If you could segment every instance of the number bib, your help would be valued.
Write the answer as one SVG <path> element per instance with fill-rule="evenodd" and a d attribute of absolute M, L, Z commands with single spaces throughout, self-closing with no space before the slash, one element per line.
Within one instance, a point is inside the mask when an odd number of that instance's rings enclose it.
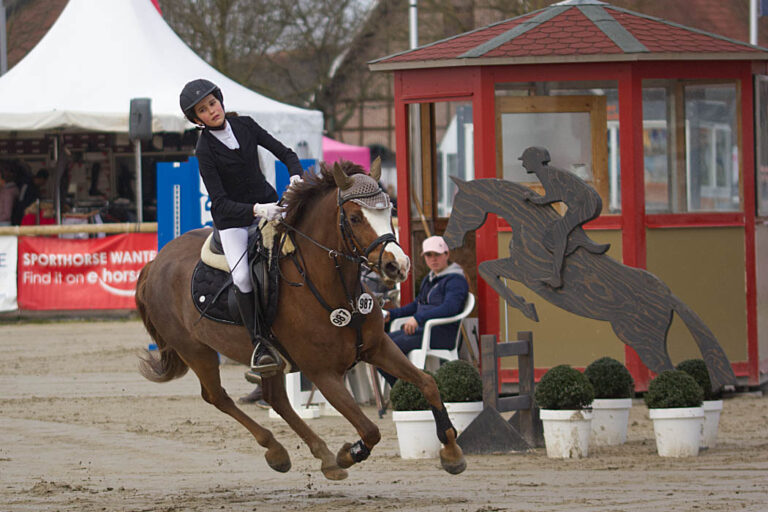
<path fill-rule="evenodd" d="M 361 314 L 366 315 L 370 313 L 373 309 L 374 304 L 374 300 L 372 296 L 368 293 L 364 293 L 360 295 L 357 301 L 357 306 L 358 310 Z"/>
<path fill-rule="evenodd" d="M 343 327 L 349 324 L 352 318 L 352 314 L 347 310 L 343 308 L 339 308 L 331 312 L 330 317 L 330 321 L 334 326 L 339 327 Z"/>

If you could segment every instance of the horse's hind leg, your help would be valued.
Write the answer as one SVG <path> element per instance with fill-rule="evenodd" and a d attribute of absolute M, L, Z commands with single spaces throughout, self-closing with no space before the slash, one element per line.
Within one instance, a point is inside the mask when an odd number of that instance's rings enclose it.
<path fill-rule="evenodd" d="M 399 379 L 413 383 L 420 390 L 431 406 L 436 423 L 438 437 L 444 446 L 440 452 L 441 464 L 446 471 L 452 474 L 458 474 L 464 471 L 466 464 L 462 451 L 456 441 L 457 433 L 450 420 L 433 377 L 415 367 L 394 342 L 388 336 L 384 335 L 384 339 L 378 344 L 378 348 L 375 353 L 367 354 L 364 360 L 368 362 Z"/>
<path fill-rule="evenodd" d="M 660 373 L 665 370 L 673 369 L 674 367 L 667 351 L 667 335 L 672 319 L 672 310 L 660 310 L 647 305 L 642 315 L 630 314 L 611 319 L 611 326 L 618 337 L 626 344 L 635 350 L 645 366 L 655 373 Z"/>
<path fill-rule="evenodd" d="M 206 347 L 206 349 L 198 351 L 193 357 L 184 356 L 185 361 L 196 374 L 201 384 L 201 393 L 204 400 L 235 419 L 245 427 L 256 439 L 258 443 L 266 449 L 265 458 L 270 467 L 279 472 L 287 472 L 291 466 L 290 456 L 285 449 L 274 437 L 270 431 L 262 427 L 237 407 L 221 385 L 218 356 L 215 351 Z"/>
<path fill-rule="evenodd" d="M 300 418 L 291 405 L 286 394 L 284 376 L 280 374 L 262 380 L 262 388 L 265 399 L 273 408 L 288 424 L 291 428 L 308 446 L 313 456 L 322 461 L 321 470 L 326 478 L 333 480 L 342 480 L 348 476 L 346 471 L 337 464 L 335 456 L 328 448 L 325 442 Z"/>

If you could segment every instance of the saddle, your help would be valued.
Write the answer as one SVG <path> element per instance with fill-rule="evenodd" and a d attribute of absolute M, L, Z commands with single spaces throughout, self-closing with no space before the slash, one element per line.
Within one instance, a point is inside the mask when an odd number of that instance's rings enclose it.
<path fill-rule="evenodd" d="M 232 280 L 220 240 L 219 231 L 215 228 L 201 247 L 201 257 L 192 274 L 191 292 L 194 304 L 202 316 L 218 322 L 237 325 L 242 324 L 234 293 Z M 279 283 L 278 260 L 281 255 L 289 254 L 294 249 L 288 237 L 278 250 L 273 250 L 278 243 L 279 236 L 273 224 L 262 219 L 248 229 L 248 249 L 247 262 L 252 280 L 262 335 L 270 336 L 269 331 L 277 314 Z"/>

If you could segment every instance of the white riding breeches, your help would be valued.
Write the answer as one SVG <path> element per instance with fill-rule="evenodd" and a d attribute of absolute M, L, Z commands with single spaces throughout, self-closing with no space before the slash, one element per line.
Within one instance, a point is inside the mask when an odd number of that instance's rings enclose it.
<path fill-rule="evenodd" d="M 223 249 L 235 285 L 242 293 L 248 293 L 253 290 L 248 269 L 247 253 L 248 231 L 247 227 L 237 227 L 235 228 L 230 228 L 219 231 L 221 241 Z"/>

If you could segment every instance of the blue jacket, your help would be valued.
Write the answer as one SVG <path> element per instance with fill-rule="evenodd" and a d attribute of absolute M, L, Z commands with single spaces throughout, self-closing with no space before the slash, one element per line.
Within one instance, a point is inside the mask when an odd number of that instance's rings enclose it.
<path fill-rule="evenodd" d="M 422 335 L 425 321 L 435 318 L 443 318 L 453 316 L 459 313 L 463 310 L 469 292 L 468 283 L 460 266 L 456 263 L 452 263 L 436 276 L 432 272 L 423 279 L 418 296 L 416 301 L 390 311 L 390 318 L 393 319 L 402 317 L 413 316 L 420 325 L 415 334 Z M 431 337 L 431 346 L 436 349 L 453 342 L 459 328 L 459 322 L 437 326 L 433 329 Z"/>

